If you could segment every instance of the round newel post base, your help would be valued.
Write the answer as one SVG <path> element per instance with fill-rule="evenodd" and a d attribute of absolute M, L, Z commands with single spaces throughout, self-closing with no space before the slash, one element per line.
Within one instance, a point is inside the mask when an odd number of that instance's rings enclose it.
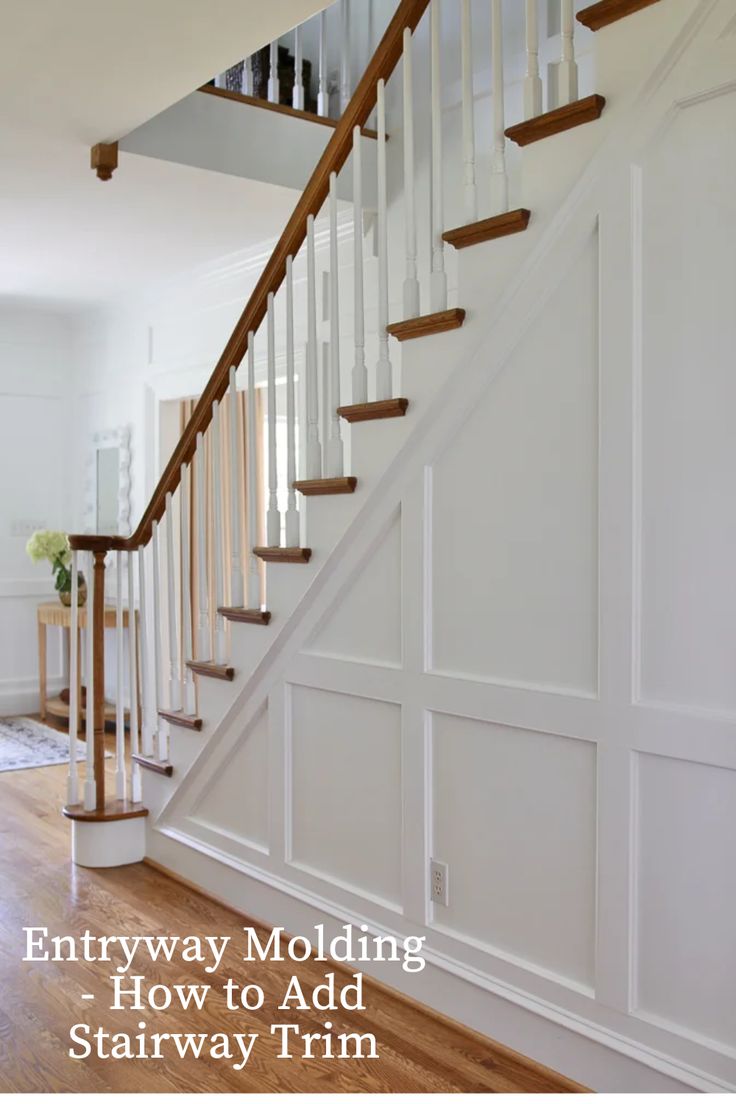
<path fill-rule="evenodd" d="M 63 809 L 64 814 L 72 823 L 72 861 L 77 865 L 94 868 L 105 868 L 126 865 L 142 861 L 145 855 L 146 834 L 145 829 L 147 810 L 143 807 L 120 802 L 111 803 L 102 811 L 87 811 L 79 806 L 68 806 Z"/>

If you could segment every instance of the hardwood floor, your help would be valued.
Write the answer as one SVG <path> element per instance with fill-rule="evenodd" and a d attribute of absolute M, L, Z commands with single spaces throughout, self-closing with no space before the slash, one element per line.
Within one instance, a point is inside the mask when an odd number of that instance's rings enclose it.
<path fill-rule="evenodd" d="M 279 1013 L 275 1009 L 292 973 L 297 971 L 303 986 L 320 984 L 328 967 L 310 962 L 297 966 L 291 963 L 245 964 L 234 949 L 227 952 L 218 974 L 260 984 L 266 993 L 265 1007 L 259 1012 L 227 1013 L 222 994 L 214 991 L 204 1012 L 109 1012 L 113 963 L 22 962 L 25 944 L 22 926 L 47 926 L 50 934 L 81 936 L 87 928 L 94 935 L 242 935 L 243 918 L 145 864 L 97 872 L 74 867 L 69 860 L 69 825 L 60 815 L 66 767 L 0 774 L 0 1092 L 334 1092 L 573 1092 L 585 1090 L 500 1046 L 366 981 L 365 1013 Z M 78 1062 L 68 1057 L 70 1027 L 87 1021 L 108 1031 L 136 1034 L 143 1020 L 149 1032 L 259 1032 L 247 1066 L 237 1073 L 229 1060 L 166 1057 L 164 1061 L 90 1058 Z M 320 1032 L 328 1017 L 335 1031 L 373 1032 L 377 1040 L 380 1060 L 278 1060 L 279 1041 L 269 1033 L 272 1021 L 299 1023 L 301 1030 Z M 171 962 L 145 967 L 148 983 L 213 982 L 202 965 Z M 95 1002 L 82 1000 L 82 993 L 93 993 Z"/>

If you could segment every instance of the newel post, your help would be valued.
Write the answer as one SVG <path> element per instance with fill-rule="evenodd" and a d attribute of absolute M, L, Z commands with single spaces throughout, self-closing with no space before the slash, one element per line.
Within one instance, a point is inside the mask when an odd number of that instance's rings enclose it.
<path fill-rule="evenodd" d="M 96 803 L 96 810 L 104 810 L 105 804 L 105 667 L 104 644 L 105 604 L 105 568 L 106 550 L 94 551 L 94 594 L 92 631 L 93 635 L 93 677 L 94 699 L 93 706 L 94 728 L 94 768 Z"/>

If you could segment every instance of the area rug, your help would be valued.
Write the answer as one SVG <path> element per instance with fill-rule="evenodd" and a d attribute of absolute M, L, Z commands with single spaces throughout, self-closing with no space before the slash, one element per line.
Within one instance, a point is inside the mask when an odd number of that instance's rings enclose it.
<path fill-rule="evenodd" d="M 4 772 L 63 764 L 69 762 L 69 739 L 67 735 L 29 718 L 0 719 L 0 772 Z M 86 746 L 84 742 L 77 740 L 77 761 L 85 760 Z"/>

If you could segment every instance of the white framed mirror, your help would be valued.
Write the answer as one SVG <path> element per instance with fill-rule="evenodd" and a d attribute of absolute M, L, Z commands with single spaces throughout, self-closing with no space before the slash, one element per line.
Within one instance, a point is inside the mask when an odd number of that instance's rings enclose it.
<path fill-rule="evenodd" d="M 94 434 L 91 441 L 91 447 L 87 462 L 87 474 L 85 486 L 85 532 L 107 535 L 129 536 L 130 530 L 131 504 L 130 500 L 131 482 L 130 472 L 131 458 L 130 440 L 131 432 L 129 425 Z"/>

